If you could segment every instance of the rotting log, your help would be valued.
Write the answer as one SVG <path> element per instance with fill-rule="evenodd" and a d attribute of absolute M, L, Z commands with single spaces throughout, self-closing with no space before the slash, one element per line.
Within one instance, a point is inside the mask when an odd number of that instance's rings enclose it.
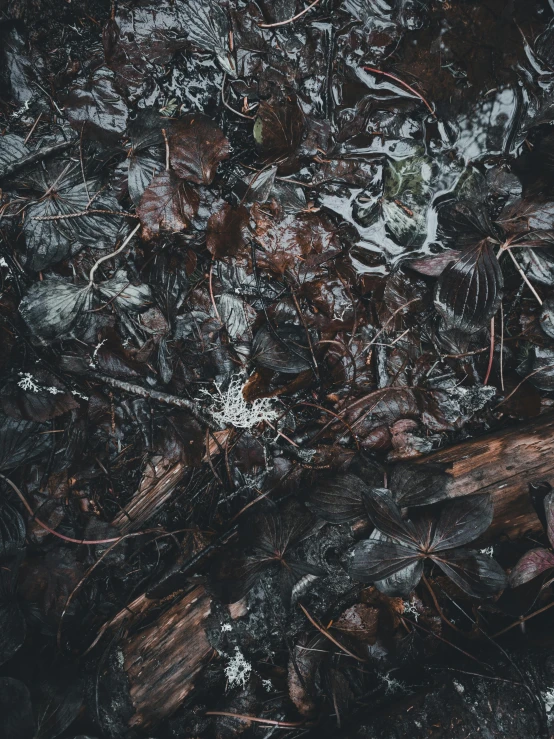
<path fill-rule="evenodd" d="M 513 429 L 506 429 L 452 446 L 421 458 L 416 463 L 422 465 L 431 463 L 445 465 L 451 479 L 444 497 L 458 497 L 486 492 L 492 495 L 495 513 L 492 525 L 487 534 L 487 541 L 503 535 L 515 538 L 540 529 L 540 523 L 532 507 L 528 493 L 529 484 L 550 481 L 554 484 L 554 415 L 546 415 Z M 120 642 L 133 710 L 129 726 L 143 729 L 152 727 L 175 712 L 194 688 L 200 673 L 212 657 L 213 651 L 206 634 L 207 622 L 212 610 L 210 598 L 202 586 L 197 586 L 160 614 L 152 624 Z M 152 607 L 159 607 L 161 602 L 143 595 L 108 623 L 107 628 L 137 626 Z M 231 607 L 232 618 L 243 614 L 241 610 L 234 614 Z"/>
<path fill-rule="evenodd" d="M 503 535 L 511 539 L 521 537 L 527 532 L 539 531 L 541 526 L 532 506 L 529 494 L 530 483 L 550 482 L 554 486 L 554 416 L 550 414 L 537 418 L 530 422 L 512 429 L 505 429 L 440 450 L 417 460 L 422 465 L 432 463 L 446 465 L 448 474 L 452 477 L 444 497 L 458 497 L 480 493 L 490 493 L 494 504 L 494 519 L 486 535 L 487 541 Z"/>
<path fill-rule="evenodd" d="M 143 728 L 153 726 L 174 713 L 195 687 L 196 678 L 211 658 L 213 651 L 206 634 L 206 622 L 211 613 L 211 599 L 202 586 L 197 586 L 163 613 L 148 627 L 138 631 L 120 644 L 129 686 L 129 696 L 134 712 L 129 722 L 130 727 Z"/>

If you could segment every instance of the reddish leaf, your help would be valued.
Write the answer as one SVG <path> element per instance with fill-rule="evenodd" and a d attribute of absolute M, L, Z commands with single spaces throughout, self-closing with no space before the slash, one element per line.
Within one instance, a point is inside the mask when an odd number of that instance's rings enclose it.
<path fill-rule="evenodd" d="M 144 192 L 137 210 L 142 226 L 142 238 L 150 240 L 160 235 L 160 231 L 179 232 L 187 228 L 191 219 L 195 216 L 199 205 L 199 195 L 192 187 L 183 182 L 171 171 L 165 171 L 155 177 Z"/>
<path fill-rule="evenodd" d="M 215 259 L 221 259 L 225 257 L 234 256 L 246 246 L 246 240 L 248 232 L 248 225 L 249 215 L 248 211 L 243 205 L 239 205 L 236 209 L 231 207 L 228 203 L 224 203 L 220 210 L 212 215 L 208 220 L 206 238 L 207 249 Z"/>
<path fill-rule="evenodd" d="M 170 141 L 170 160 L 173 168 L 179 177 L 197 184 L 209 185 L 213 180 L 219 163 L 228 158 L 230 151 L 229 142 L 219 127 L 209 118 L 202 114 L 189 114 L 182 119 L 174 126 Z"/>
<path fill-rule="evenodd" d="M 525 553 L 519 560 L 510 573 L 510 585 L 513 589 L 535 578 L 546 571 L 554 568 L 554 554 L 548 550 L 543 548 L 536 548 Z"/>

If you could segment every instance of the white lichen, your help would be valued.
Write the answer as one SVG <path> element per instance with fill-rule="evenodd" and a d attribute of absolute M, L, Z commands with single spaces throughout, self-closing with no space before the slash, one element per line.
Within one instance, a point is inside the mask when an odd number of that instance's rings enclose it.
<path fill-rule="evenodd" d="M 401 692 L 407 690 L 407 686 L 403 683 L 395 678 L 391 677 L 389 672 L 379 675 L 379 677 L 385 685 L 385 691 L 387 694 Z"/>
<path fill-rule="evenodd" d="M 21 380 L 17 383 L 20 388 L 25 391 L 29 392 L 38 393 L 40 389 L 39 385 L 35 381 L 31 373 L 19 373 Z"/>
<path fill-rule="evenodd" d="M 229 425 L 239 428 L 249 429 L 264 421 L 271 422 L 277 419 L 279 415 L 278 411 L 273 407 L 274 400 L 266 398 L 260 398 L 248 403 L 244 398 L 243 391 L 245 385 L 240 376 L 236 375 L 230 381 L 226 389 L 222 390 L 220 385 L 215 384 L 216 394 L 214 395 L 205 390 L 201 391 L 210 397 L 211 403 L 210 412 L 215 422 L 223 427 Z"/>
<path fill-rule="evenodd" d="M 413 616 L 414 620 L 417 622 L 419 618 L 420 614 L 416 607 L 415 603 L 412 599 L 412 601 L 403 601 L 403 612 L 404 614 Z"/>
<path fill-rule="evenodd" d="M 269 679 L 263 679 L 262 681 L 262 685 L 264 689 L 268 692 L 271 692 L 273 689 L 273 685 L 271 680 Z"/>
<path fill-rule="evenodd" d="M 548 688 L 543 694 L 543 699 L 546 713 L 551 713 L 554 709 L 554 688 Z"/>
<path fill-rule="evenodd" d="M 229 658 L 228 664 L 224 669 L 224 673 L 228 681 L 230 688 L 239 685 L 245 688 L 252 671 L 252 665 L 246 660 L 239 647 L 235 647 L 235 654 Z"/>
<path fill-rule="evenodd" d="M 221 627 L 221 632 L 223 633 L 232 631 L 232 625 L 229 623 L 224 623 Z"/>

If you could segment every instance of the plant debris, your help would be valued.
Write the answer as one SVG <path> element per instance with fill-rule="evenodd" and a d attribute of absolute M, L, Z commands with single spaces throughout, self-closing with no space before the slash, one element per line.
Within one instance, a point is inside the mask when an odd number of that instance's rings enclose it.
<path fill-rule="evenodd" d="M 552 621 L 554 569 L 554 420 L 554 12 L 552 2 L 405 0 L 240 1 L 206 0 L 4 0 L 0 25 L 0 739 L 141 739 L 265 737 L 284 731 L 299 736 L 403 738 L 489 736 L 544 739 L 554 733 Z"/>

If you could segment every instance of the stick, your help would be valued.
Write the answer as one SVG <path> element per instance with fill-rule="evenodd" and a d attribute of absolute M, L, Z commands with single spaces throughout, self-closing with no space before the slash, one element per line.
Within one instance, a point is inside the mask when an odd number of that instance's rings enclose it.
<path fill-rule="evenodd" d="M 281 27 L 289 24 L 295 21 L 305 15 L 309 10 L 317 5 L 321 0 L 315 0 L 302 11 L 296 15 L 284 21 L 279 22 L 271 24 L 264 24 L 262 23 L 257 25 L 261 28 L 272 28 Z"/>

